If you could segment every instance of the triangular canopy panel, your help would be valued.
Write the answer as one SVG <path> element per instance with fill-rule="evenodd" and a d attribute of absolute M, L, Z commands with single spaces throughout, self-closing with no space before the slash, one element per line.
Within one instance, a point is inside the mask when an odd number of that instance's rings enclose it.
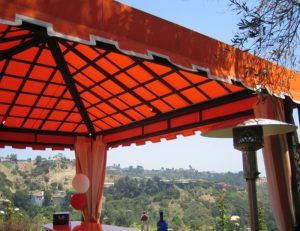
<path fill-rule="evenodd" d="M 250 90 L 261 84 L 262 88 L 278 95 L 299 96 L 298 86 L 287 89 L 287 85 L 299 81 L 297 74 L 252 56 L 247 55 L 253 60 L 253 67 L 243 67 L 243 75 L 237 76 L 243 60 L 229 65 L 233 51 L 242 58 L 245 54 L 219 42 L 223 47 L 216 50 L 215 41 L 163 20 L 127 7 L 133 17 L 147 18 L 153 23 L 165 25 L 185 31 L 187 35 L 192 33 L 191 44 L 178 44 L 178 54 L 166 43 L 165 49 L 153 47 L 153 36 L 148 42 L 144 41 L 144 50 L 153 48 L 151 55 L 141 52 L 141 37 L 136 37 L 136 45 L 134 50 L 126 50 L 119 48 L 122 41 L 133 46 L 132 35 L 125 31 L 114 43 L 107 39 L 117 35 L 107 29 L 106 36 L 88 42 L 78 35 L 75 39 L 74 34 L 65 28 L 64 34 L 74 36 L 51 36 L 47 22 L 28 19 L 39 9 L 38 20 L 50 20 L 49 13 L 58 7 L 50 4 L 47 9 L 39 5 L 35 9 L 31 2 L 10 1 L 6 6 L 8 11 L 0 10 L 2 20 L 0 30 L 0 146 L 11 145 L 15 147 L 30 146 L 34 148 L 72 148 L 76 135 L 91 136 L 103 135 L 109 146 L 126 145 L 133 143 L 142 144 L 147 141 L 157 142 L 162 138 L 173 139 L 179 134 L 190 135 L 199 130 L 204 130 L 222 123 L 233 124 L 253 116 L 252 108 L 257 96 Z M 122 19 L 122 4 L 113 1 L 101 2 L 99 12 L 105 7 Z M 279 73 L 288 75 L 290 79 L 283 79 L 280 86 L 276 87 L 274 83 L 283 77 Z M 195 47 L 203 54 L 194 54 L 189 50 Z M 12 21 L 15 15 L 24 22 Z M 198 56 L 206 60 L 191 61 Z M 0 1 L 0 9 L 5 5 L 4 1 Z M 75 31 L 80 31 L 81 27 L 79 23 Z M 189 40 L 182 35 L 182 42 Z M 105 31 L 100 30 L 99 35 L 103 36 Z M 137 20 L 137 27 L 143 28 Z M 99 27 L 105 30 L 105 23 Z M 53 23 L 57 21 L 52 14 Z M 77 23 L 71 20 L 69 25 Z M 203 51 L 195 44 L 200 44 Z M 85 4 L 80 0 L 77 4 Z M 67 22 L 61 19 L 63 25 Z M 249 58 L 245 62 L 252 62 Z M 88 22 L 83 28 L 89 26 Z M 116 25 L 111 21 L 111 26 Z"/>

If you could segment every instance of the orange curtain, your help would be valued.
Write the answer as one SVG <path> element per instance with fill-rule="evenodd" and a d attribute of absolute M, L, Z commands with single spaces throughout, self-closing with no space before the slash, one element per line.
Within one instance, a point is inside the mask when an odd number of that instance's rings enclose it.
<path fill-rule="evenodd" d="M 86 221 L 99 223 L 101 207 L 102 203 L 102 197 L 104 186 L 105 175 L 107 155 L 107 145 L 103 141 L 103 136 L 99 136 L 95 139 L 88 137 L 77 137 L 75 143 L 76 169 L 77 174 L 81 173 L 86 175 L 90 181 L 90 185 L 89 189 L 86 193 L 87 202 L 87 206 L 83 212 L 84 220 Z"/>
<path fill-rule="evenodd" d="M 271 204 L 276 222 L 279 230 L 284 231 L 290 231 L 294 229 L 294 217 L 291 188 L 291 175 L 290 162 L 287 143 L 285 134 L 274 136 L 264 137 L 264 143 L 263 154 L 268 184 L 268 188 Z M 263 96 L 254 107 L 255 117 L 260 118 L 277 119 L 275 120 L 285 121 L 283 100 L 269 96 Z"/>

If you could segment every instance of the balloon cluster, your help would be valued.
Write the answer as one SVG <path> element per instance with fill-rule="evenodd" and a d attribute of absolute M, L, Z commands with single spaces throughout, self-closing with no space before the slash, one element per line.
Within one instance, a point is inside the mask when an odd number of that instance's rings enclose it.
<path fill-rule="evenodd" d="M 86 207 L 87 203 L 86 198 L 84 194 L 85 193 L 88 191 L 90 184 L 89 180 L 87 176 L 83 174 L 78 174 L 73 178 L 72 183 L 72 185 L 75 190 L 77 193 L 71 196 L 70 203 L 73 208 L 77 210 L 82 210 Z"/>

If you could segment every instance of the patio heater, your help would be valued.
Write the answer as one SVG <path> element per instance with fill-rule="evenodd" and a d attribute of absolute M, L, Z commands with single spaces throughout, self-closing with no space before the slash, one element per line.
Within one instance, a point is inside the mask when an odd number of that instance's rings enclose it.
<path fill-rule="evenodd" d="M 296 125 L 285 123 L 281 121 L 266 119 L 250 119 L 235 126 L 221 129 L 213 130 L 202 133 L 202 136 L 208 137 L 223 138 L 233 138 L 234 148 L 242 152 L 243 158 L 243 165 L 244 177 L 247 183 L 248 199 L 250 215 L 250 222 L 252 231 L 258 231 L 259 229 L 258 212 L 256 190 L 256 179 L 258 178 L 259 174 L 257 167 L 256 151 L 263 147 L 263 136 L 269 136 L 282 134 L 291 132 L 297 129 Z"/>

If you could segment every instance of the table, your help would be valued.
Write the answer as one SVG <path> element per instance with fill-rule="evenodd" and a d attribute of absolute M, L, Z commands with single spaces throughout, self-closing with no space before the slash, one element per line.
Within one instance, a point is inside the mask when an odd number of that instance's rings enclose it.
<path fill-rule="evenodd" d="M 76 221 L 72 221 L 68 224 L 70 225 L 60 225 L 46 224 L 42 226 L 45 230 L 50 231 L 139 231 L 138 229 L 128 228 L 115 226 L 109 225 L 100 224 L 87 222 Z"/>

